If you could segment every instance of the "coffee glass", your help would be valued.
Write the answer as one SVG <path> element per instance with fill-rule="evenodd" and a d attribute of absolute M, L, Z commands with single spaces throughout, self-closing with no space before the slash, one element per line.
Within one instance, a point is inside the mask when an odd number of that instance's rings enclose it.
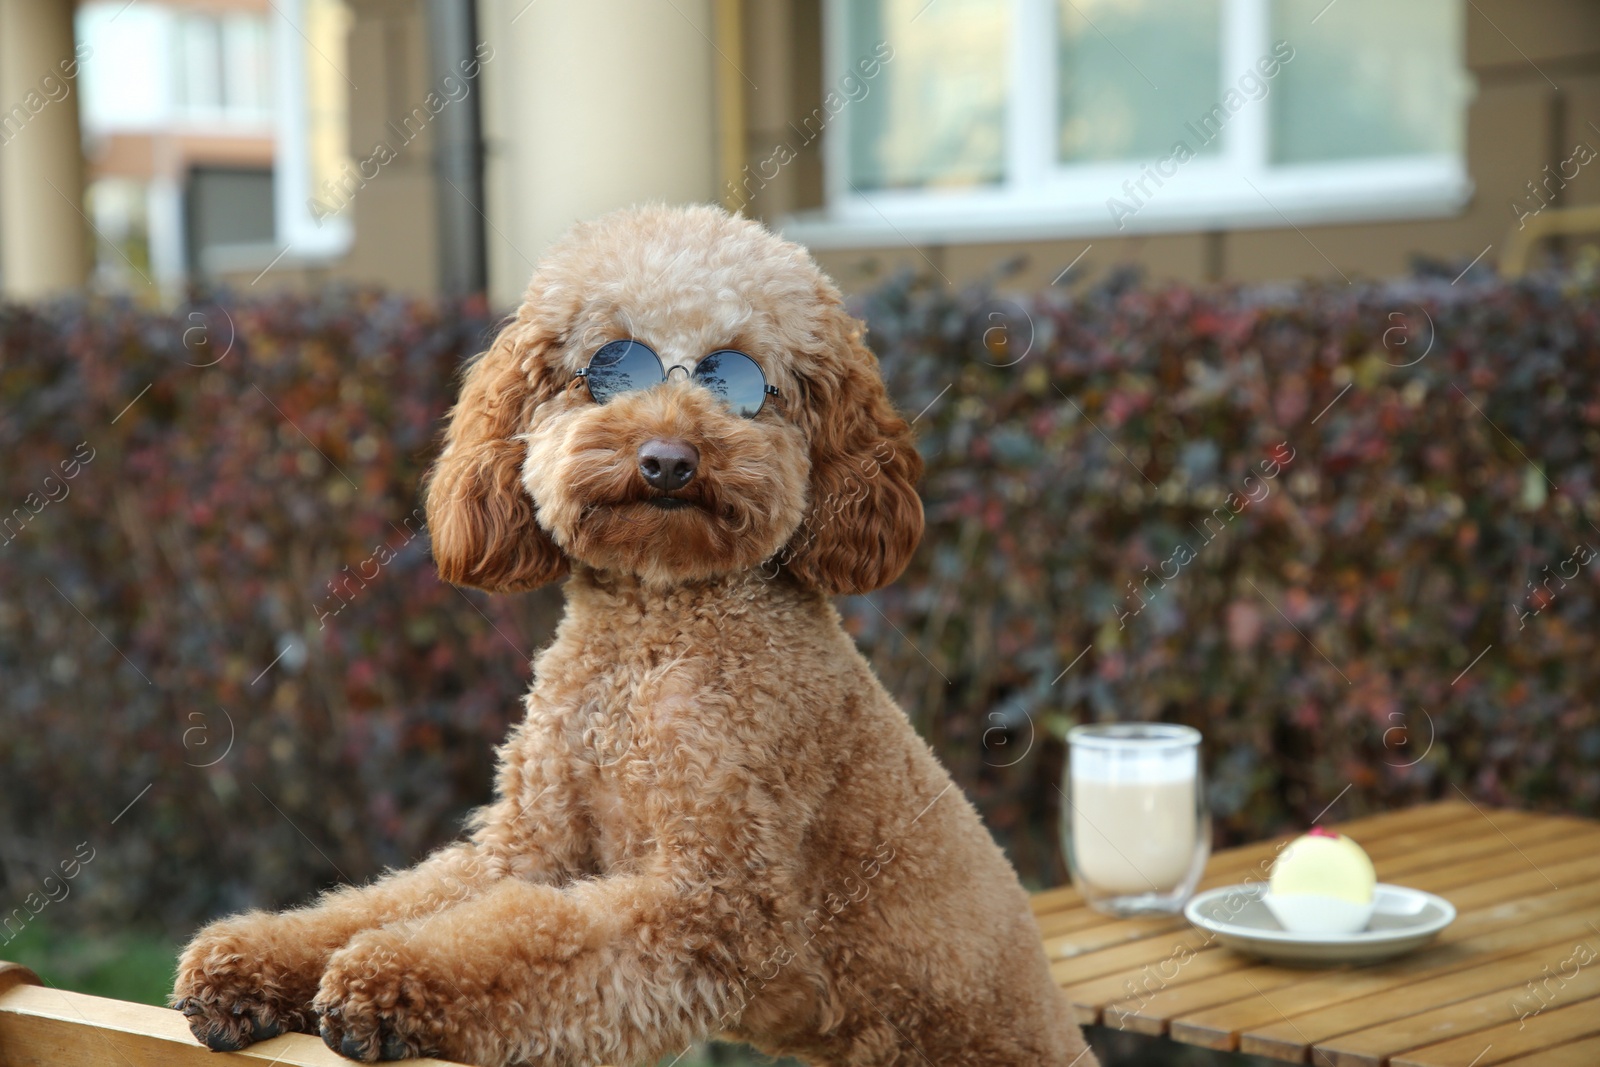
<path fill-rule="evenodd" d="M 1188 726 L 1156 723 L 1110 723 L 1076 726 L 1068 732 L 1068 756 L 1063 793 L 1066 803 L 1061 822 L 1064 849 L 1073 884 L 1093 909 L 1120 916 L 1179 913 L 1202 875 L 1210 851 L 1211 827 L 1199 757 L 1200 732 Z"/>

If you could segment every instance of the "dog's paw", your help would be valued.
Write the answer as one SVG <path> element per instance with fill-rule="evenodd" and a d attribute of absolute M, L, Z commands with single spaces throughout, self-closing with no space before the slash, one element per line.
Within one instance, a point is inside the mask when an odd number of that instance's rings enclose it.
<path fill-rule="evenodd" d="M 183 1013 L 194 1036 L 213 1051 L 228 1052 L 239 1051 L 252 1044 L 278 1035 L 285 1031 L 274 1007 L 258 1000 L 240 999 L 227 1008 L 223 1001 L 191 996 L 176 999 L 172 1006 Z"/>
<path fill-rule="evenodd" d="M 449 1008 L 456 995 L 431 974 L 402 940 L 385 930 L 363 932 L 330 958 L 312 1007 L 321 1018 L 320 1033 L 329 1048 L 345 1057 L 366 1062 L 399 1060 L 434 1055 L 459 1055 L 458 1049 L 447 1048 Z"/>
<path fill-rule="evenodd" d="M 200 931 L 181 956 L 171 1004 L 185 1015 L 192 1034 L 213 1051 L 236 1051 L 284 1032 L 310 1030 L 310 988 L 304 976 L 273 955 L 276 916 L 253 914 L 216 922 Z"/>

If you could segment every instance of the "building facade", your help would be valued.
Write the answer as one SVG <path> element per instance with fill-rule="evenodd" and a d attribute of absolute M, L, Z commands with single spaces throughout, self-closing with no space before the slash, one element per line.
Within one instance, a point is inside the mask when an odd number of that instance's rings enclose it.
<path fill-rule="evenodd" d="M 245 291 L 351 282 L 424 295 L 486 291 L 496 307 L 514 304 L 540 251 L 573 221 L 639 200 L 720 201 L 805 241 L 848 290 L 905 267 L 958 286 L 1004 272 L 1007 286 L 1036 289 L 1134 265 L 1154 282 L 1346 278 L 1495 264 L 1534 218 L 1600 200 L 1600 5 L 1578 0 L 790 0 L 88 0 L 0 0 L 0 286 L 23 297 L 83 283 L 169 299 L 196 280 Z M 1579 254 L 1582 237 L 1542 242 L 1540 256 Z"/>

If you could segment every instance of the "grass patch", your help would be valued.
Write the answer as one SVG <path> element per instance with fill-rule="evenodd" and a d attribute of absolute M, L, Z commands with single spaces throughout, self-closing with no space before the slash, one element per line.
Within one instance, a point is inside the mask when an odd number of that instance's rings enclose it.
<path fill-rule="evenodd" d="M 172 987 L 179 944 L 160 934 L 124 929 L 109 931 L 55 927 L 37 918 L 11 940 L 0 945 L 0 957 L 27 966 L 52 986 L 84 993 L 147 1004 L 164 1005 Z"/>

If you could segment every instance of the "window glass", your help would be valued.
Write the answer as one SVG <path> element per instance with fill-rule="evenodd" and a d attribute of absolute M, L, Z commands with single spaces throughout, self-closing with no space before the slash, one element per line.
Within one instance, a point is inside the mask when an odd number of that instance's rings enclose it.
<path fill-rule="evenodd" d="M 1057 99 L 1057 154 L 1060 162 L 1071 163 L 1137 159 L 1165 155 L 1179 138 L 1194 142 L 1184 131 L 1184 120 L 1194 120 L 1217 102 L 1220 92 L 1221 0 L 1058 0 Z M 1220 151 L 1220 137 L 1199 146 L 1198 155 Z"/>
<path fill-rule="evenodd" d="M 243 115 L 262 115 L 270 111 L 270 91 L 271 77 L 268 29 L 264 19 L 256 16 L 231 16 L 221 24 L 223 65 L 224 107 L 231 112 Z"/>
<path fill-rule="evenodd" d="M 1425 154 L 1459 153 L 1463 144 L 1462 115 L 1466 87 L 1462 66 L 1462 5 L 1456 0 L 1340 0 L 1330 6 L 1323 0 L 1271 0 L 1271 37 L 1289 41 L 1296 53 L 1278 76 L 1272 99 L 1270 163 L 1302 163 Z"/>
<path fill-rule="evenodd" d="M 179 16 L 174 27 L 176 97 L 181 111 L 194 118 L 213 120 L 220 118 L 259 120 L 267 117 L 270 107 L 270 65 L 269 34 L 265 18 L 255 15 L 234 15 L 222 18 L 206 14 L 184 14 Z"/>
<path fill-rule="evenodd" d="M 218 22 L 208 15 L 182 15 L 176 24 L 176 62 L 177 98 L 183 110 L 191 114 L 209 114 L 220 110 L 222 103 L 222 64 Z"/>
<path fill-rule="evenodd" d="M 274 213 L 273 176 L 271 169 L 201 166 L 190 169 L 185 196 L 186 216 L 185 227 L 191 276 L 213 276 L 238 267 L 227 258 L 230 246 L 271 246 L 276 240 Z"/>
<path fill-rule="evenodd" d="M 851 108 L 848 178 L 861 190 L 980 185 L 1003 178 L 1010 4 L 984 0 L 853 0 L 845 6 L 847 23 L 845 65 L 850 68 L 886 43 L 894 49 L 864 98 L 843 105 Z"/>

